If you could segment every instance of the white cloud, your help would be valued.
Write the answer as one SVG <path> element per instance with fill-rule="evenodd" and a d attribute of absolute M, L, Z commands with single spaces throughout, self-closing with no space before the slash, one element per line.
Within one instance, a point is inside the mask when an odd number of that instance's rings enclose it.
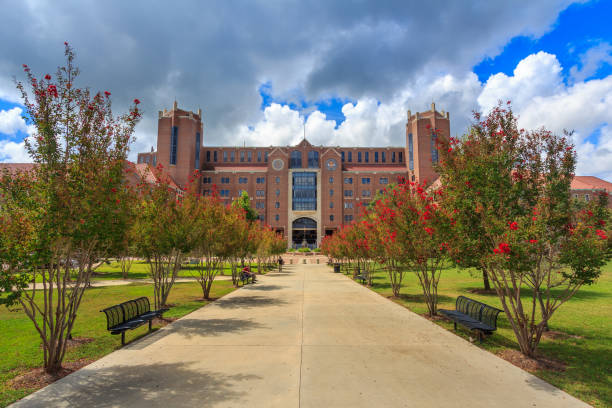
<path fill-rule="evenodd" d="M 30 157 L 26 151 L 24 142 L 16 142 L 5 140 L 0 140 L 0 162 L 11 163 L 26 163 L 32 161 Z"/>
<path fill-rule="evenodd" d="M 4 134 L 12 136 L 16 135 L 20 131 L 25 133 L 30 134 L 34 131 L 34 127 L 32 125 L 28 126 L 22 117 L 22 109 L 18 107 L 13 108 L 8 110 L 0 110 L 0 134 Z"/>
<path fill-rule="evenodd" d="M 604 65 L 612 65 L 612 47 L 608 42 L 603 42 L 589 49 L 584 53 L 580 55 L 580 63 L 581 67 L 579 68 L 576 66 L 570 68 L 570 75 L 574 81 L 582 81 L 593 75 Z"/>

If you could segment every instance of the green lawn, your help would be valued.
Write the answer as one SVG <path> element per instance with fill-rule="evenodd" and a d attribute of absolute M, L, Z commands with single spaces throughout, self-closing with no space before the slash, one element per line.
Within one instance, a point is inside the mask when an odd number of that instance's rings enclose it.
<path fill-rule="evenodd" d="M 96 269 L 92 280 L 118 279 L 122 279 L 122 275 L 119 262 L 110 261 L 110 264 L 103 264 Z M 135 261 L 132 265 L 128 274 L 128 279 L 148 279 L 149 268 L 148 264 L 144 261 Z M 187 264 L 185 264 L 179 272 L 179 277 L 193 277 L 195 272 L 195 266 Z M 223 267 L 223 275 L 231 275 L 231 269 L 229 264 L 225 263 Z M 253 262 L 252 267 L 253 271 L 257 272 L 257 264 Z"/>
<path fill-rule="evenodd" d="M 538 371 L 536 375 L 595 407 L 612 407 L 612 262 L 604 268 L 602 276 L 596 284 L 584 287 L 569 301 L 558 309 L 549 323 L 551 330 L 559 331 L 579 337 L 552 340 L 543 339 L 539 347 L 542 355 L 566 362 L 567 366 L 565 372 Z M 443 271 L 439 286 L 439 307 L 443 309 L 454 309 L 454 303 L 457 296 L 464 295 L 501 308 L 497 295 L 481 295 L 470 293 L 470 289 L 482 288 L 482 279 L 470 275 L 469 271 L 450 268 Z M 426 314 L 426 308 L 417 278 L 413 273 L 407 273 L 404 279 L 400 298 L 393 300 L 419 314 Z M 513 332 L 505 316 L 500 313 L 497 332 L 485 340 L 481 346 L 494 353 L 508 347 L 519 350 Z M 392 293 L 388 277 L 384 271 L 377 271 L 374 276 L 372 289 L 384 296 L 391 297 Z M 448 329 L 453 331 L 453 324 L 445 321 L 435 322 Z M 470 337 L 467 330 L 460 328 L 457 333 L 464 338 Z"/>
<path fill-rule="evenodd" d="M 65 361 L 71 361 L 83 358 L 99 358 L 121 347 L 121 336 L 111 336 L 106 329 L 106 320 L 104 314 L 99 312 L 103 308 L 131 299 L 142 296 L 148 296 L 152 301 L 152 285 L 135 284 L 122 286 L 104 287 L 88 289 L 83 298 L 73 332 L 73 337 L 94 338 L 92 342 L 77 347 L 68 351 Z M 40 339 L 31 322 L 22 311 L 9 311 L 4 305 L 0 310 L 0 381 L 0 407 L 3 407 L 34 391 L 30 389 L 15 390 L 8 387 L 6 382 L 30 368 L 42 366 L 42 352 Z M 200 287 L 195 283 L 178 283 L 173 287 L 168 303 L 174 305 L 163 317 L 181 317 L 203 306 L 206 302 L 199 300 L 202 296 Z M 218 298 L 234 290 L 231 281 L 216 281 L 212 287 L 211 297 Z M 137 329 L 126 332 L 126 343 L 147 334 L 149 326 L 145 325 Z"/>

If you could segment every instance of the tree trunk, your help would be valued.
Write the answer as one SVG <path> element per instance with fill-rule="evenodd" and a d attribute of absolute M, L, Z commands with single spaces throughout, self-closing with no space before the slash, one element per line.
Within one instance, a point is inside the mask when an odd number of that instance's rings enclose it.
<path fill-rule="evenodd" d="M 491 289 L 488 274 L 485 268 L 483 268 L 482 271 L 483 282 L 485 291 L 490 291 Z"/>

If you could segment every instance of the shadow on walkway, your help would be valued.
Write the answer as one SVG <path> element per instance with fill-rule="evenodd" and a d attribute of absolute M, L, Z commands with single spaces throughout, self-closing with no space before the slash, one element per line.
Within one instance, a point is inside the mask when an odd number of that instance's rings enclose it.
<path fill-rule="evenodd" d="M 255 295 L 250 296 L 236 296 L 229 298 L 223 298 L 215 302 L 214 305 L 223 308 L 227 308 L 231 309 L 238 308 L 247 308 L 267 306 L 279 306 L 288 303 L 280 299 L 273 298 Z"/>
<path fill-rule="evenodd" d="M 262 378 L 258 376 L 237 374 L 228 376 L 223 374 L 198 370 L 189 368 L 190 363 L 159 364 L 124 365 L 91 369 L 85 368 L 65 378 L 63 383 L 45 389 L 32 401 L 18 402 L 16 406 L 31 407 L 67 406 L 74 407 L 108 407 L 112 406 L 147 407 L 151 406 L 162 407 L 182 407 L 213 406 L 220 403 L 239 399 L 243 393 L 238 386 L 239 382 Z"/>

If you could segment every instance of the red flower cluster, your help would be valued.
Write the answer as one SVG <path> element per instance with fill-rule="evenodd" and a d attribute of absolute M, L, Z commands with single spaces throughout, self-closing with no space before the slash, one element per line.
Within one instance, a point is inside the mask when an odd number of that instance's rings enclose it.
<path fill-rule="evenodd" d="M 51 76 L 48 74 L 46 74 L 45 77 L 46 80 L 51 80 Z"/>
<path fill-rule="evenodd" d="M 138 99 L 134 99 L 134 104 L 138 105 L 139 103 L 140 105 L 140 100 Z"/>
<path fill-rule="evenodd" d="M 508 254 L 510 253 L 510 246 L 506 243 L 503 242 L 499 244 L 497 248 L 494 248 L 494 253 L 499 254 L 501 253 Z"/>
<path fill-rule="evenodd" d="M 539 241 L 536 239 L 531 239 L 530 238 L 529 243 L 534 244 L 535 244 Z"/>
<path fill-rule="evenodd" d="M 108 91 L 105 91 L 104 93 L 107 98 L 112 94 Z"/>
<path fill-rule="evenodd" d="M 515 221 L 511 222 L 509 222 L 509 226 L 511 230 L 517 230 L 518 228 L 518 223 Z"/>
<path fill-rule="evenodd" d="M 58 96 L 58 94 L 57 89 L 55 85 L 49 85 L 48 89 L 47 91 L 50 96 L 57 98 Z"/>
<path fill-rule="evenodd" d="M 602 239 L 607 239 L 607 237 L 605 233 L 605 231 L 598 229 L 597 231 L 596 229 L 596 234 Z"/>

